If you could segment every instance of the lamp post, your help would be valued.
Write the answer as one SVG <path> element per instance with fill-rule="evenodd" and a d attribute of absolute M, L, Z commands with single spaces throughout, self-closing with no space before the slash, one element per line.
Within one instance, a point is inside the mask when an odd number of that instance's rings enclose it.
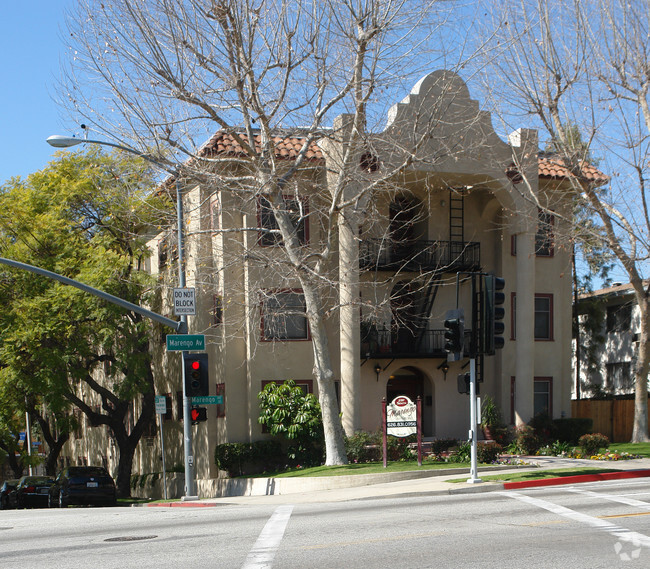
<path fill-rule="evenodd" d="M 186 284 L 184 265 L 184 242 L 183 217 L 182 190 L 178 172 L 169 169 L 149 156 L 132 148 L 107 141 L 74 138 L 58 135 L 54 135 L 47 138 L 47 143 L 56 148 L 68 148 L 81 144 L 94 144 L 116 148 L 125 151 L 143 159 L 174 176 L 176 181 L 176 206 L 178 245 L 178 282 L 180 288 L 184 288 Z M 194 461 L 192 450 L 191 402 L 185 388 L 185 366 L 181 365 L 182 374 L 183 398 L 184 459 L 185 475 L 185 500 L 198 499 L 194 489 L 195 480 Z M 187 315 L 181 315 L 182 330 L 187 334 Z M 184 362 L 185 353 L 183 351 L 182 356 Z"/>

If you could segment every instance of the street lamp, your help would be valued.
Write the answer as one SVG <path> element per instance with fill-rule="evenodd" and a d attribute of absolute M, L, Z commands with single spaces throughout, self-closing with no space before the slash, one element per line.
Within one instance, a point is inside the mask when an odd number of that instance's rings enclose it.
<path fill-rule="evenodd" d="M 186 284 L 184 265 L 184 240 L 182 195 L 180 177 L 176 171 L 172 170 L 144 153 L 129 147 L 107 141 L 74 138 L 60 135 L 53 135 L 47 138 L 47 143 L 56 148 L 69 148 L 81 144 L 94 144 L 116 148 L 125 151 L 141 158 L 161 169 L 168 172 L 174 176 L 176 181 L 176 203 L 178 246 L 178 280 L 180 288 L 185 288 Z M 182 367 L 184 438 L 185 492 L 185 499 L 197 499 L 194 489 L 195 474 L 192 447 L 191 403 L 185 388 L 185 375 L 184 364 Z M 187 315 L 181 315 L 182 328 L 187 334 Z M 183 361 L 186 353 L 182 353 Z"/>

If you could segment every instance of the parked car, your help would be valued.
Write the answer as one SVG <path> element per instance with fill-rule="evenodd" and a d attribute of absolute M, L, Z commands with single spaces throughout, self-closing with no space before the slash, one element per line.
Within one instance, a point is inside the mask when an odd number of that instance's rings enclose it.
<path fill-rule="evenodd" d="M 73 504 L 80 505 L 107 505 L 112 506 L 116 505 L 116 488 L 114 480 L 105 468 L 96 466 L 70 466 L 61 471 L 57 476 L 49 491 L 48 503 L 49 507 L 66 507 Z"/>
<path fill-rule="evenodd" d="M 50 487 L 54 482 L 54 478 L 47 476 L 23 476 L 19 481 L 16 487 L 16 505 L 18 508 L 37 507 L 46 507 L 48 504 L 48 495 Z"/>
<path fill-rule="evenodd" d="M 18 483 L 18 479 L 5 480 L 0 488 L 0 509 L 10 509 L 16 507 L 16 487 Z"/>

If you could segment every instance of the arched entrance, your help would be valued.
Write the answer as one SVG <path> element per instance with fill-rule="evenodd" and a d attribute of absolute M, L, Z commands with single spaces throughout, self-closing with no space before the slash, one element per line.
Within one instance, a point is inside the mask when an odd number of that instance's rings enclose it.
<path fill-rule="evenodd" d="M 389 402 L 401 395 L 406 396 L 414 402 L 420 397 L 422 401 L 422 428 L 424 436 L 434 436 L 433 419 L 433 389 L 431 383 L 420 370 L 414 367 L 409 366 L 399 369 L 390 376 L 386 386 L 386 400 Z"/>

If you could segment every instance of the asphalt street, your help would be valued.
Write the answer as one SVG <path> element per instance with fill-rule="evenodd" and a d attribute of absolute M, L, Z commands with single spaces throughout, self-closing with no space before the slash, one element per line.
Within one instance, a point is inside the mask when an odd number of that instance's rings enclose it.
<path fill-rule="evenodd" d="M 1 511 L 0 516 L 0 563 L 1 567 L 76 569 L 89 566 L 97 569 L 175 568 L 180 566 L 223 569 L 326 568 L 378 569 L 471 568 L 573 568 L 649 567 L 650 563 L 650 478 L 635 479 L 513 490 L 496 489 L 491 492 L 371 497 L 360 499 L 313 502 L 275 503 L 273 496 L 263 504 L 255 500 L 245 504 L 222 501 L 210 507 L 188 508 L 83 508 Z"/>

